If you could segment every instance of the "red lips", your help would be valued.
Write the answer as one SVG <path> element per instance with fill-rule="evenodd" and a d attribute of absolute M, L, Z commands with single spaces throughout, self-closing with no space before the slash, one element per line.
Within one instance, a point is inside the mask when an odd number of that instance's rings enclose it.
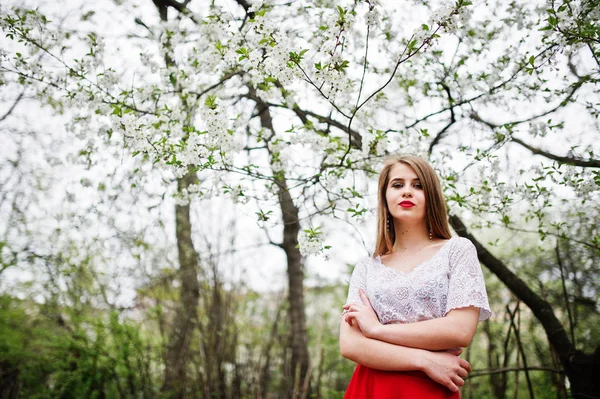
<path fill-rule="evenodd" d="M 412 207 L 416 205 L 410 201 L 402 201 L 399 205 L 403 207 Z"/>

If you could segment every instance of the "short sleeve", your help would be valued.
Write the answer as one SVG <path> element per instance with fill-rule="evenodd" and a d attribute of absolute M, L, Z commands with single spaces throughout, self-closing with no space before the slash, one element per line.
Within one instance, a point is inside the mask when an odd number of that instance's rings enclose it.
<path fill-rule="evenodd" d="M 445 314 L 454 309 L 472 306 L 479 308 L 479 321 L 487 320 L 491 315 L 485 284 L 476 249 L 471 241 L 460 236 L 451 250 L 450 259 L 448 296 Z"/>
<path fill-rule="evenodd" d="M 357 302 L 361 302 L 359 294 L 359 289 L 361 288 L 366 292 L 366 283 L 367 271 L 366 262 L 360 260 L 356 265 L 351 276 L 347 299 L 346 304 Z"/>

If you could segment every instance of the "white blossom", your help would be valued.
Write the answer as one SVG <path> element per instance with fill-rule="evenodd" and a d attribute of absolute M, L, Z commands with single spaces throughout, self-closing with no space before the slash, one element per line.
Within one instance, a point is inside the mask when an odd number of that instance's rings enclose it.
<path fill-rule="evenodd" d="M 336 174 L 330 171 L 331 172 L 324 172 L 321 176 L 319 180 L 324 189 L 328 191 L 332 191 L 337 185 L 339 180 Z"/>
<path fill-rule="evenodd" d="M 377 7 L 373 7 L 369 9 L 369 10 L 365 15 L 365 21 L 367 25 L 372 27 L 378 25 L 380 22 L 380 15 L 379 8 Z"/>
<path fill-rule="evenodd" d="M 320 235 L 311 235 L 305 231 L 301 231 L 298 235 L 298 245 L 300 252 L 302 256 L 307 256 L 320 254 L 323 250 L 323 243 L 322 239 Z"/>

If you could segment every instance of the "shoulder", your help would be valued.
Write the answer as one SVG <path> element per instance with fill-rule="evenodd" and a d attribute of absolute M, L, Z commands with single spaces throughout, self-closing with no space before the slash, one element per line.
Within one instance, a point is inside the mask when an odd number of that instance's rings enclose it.
<path fill-rule="evenodd" d="M 456 236 L 451 239 L 452 241 L 450 251 L 450 256 L 451 262 L 455 262 L 468 259 L 478 259 L 476 246 L 468 239 L 460 236 Z"/>
<path fill-rule="evenodd" d="M 377 261 L 378 256 L 366 256 L 359 259 L 355 267 L 361 266 L 362 267 L 367 268 Z"/>
<path fill-rule="evenodd" d="M 468 239 L 464 237 L 460 236 L 456 236 L 451 239 L 453 242 L 453 249 L 456 250 L 474 250 L 476 251 L 475 245 Z"/>
<path fill-rule="evenodd" d="M 354 270 L 364 270 L 368 269 L 376 260 L 376 257 L 369 256 L 365 256 L 365 257 L 360 258 L 357 262 L 354 267 Z"/>

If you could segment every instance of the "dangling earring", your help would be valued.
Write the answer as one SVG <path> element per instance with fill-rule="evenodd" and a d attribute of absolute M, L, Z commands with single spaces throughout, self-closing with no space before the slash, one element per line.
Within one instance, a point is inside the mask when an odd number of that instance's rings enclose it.
<path fill-rule="evenodd" d="M 430 227 L 429 232 L 429 241 L 432 242 L 432 231 Z"/>
<path fill-rule="evenodd" d="M 391 231 L 391 222 L 390 224 L 391 215 L 392 214 L 388 213 L 386 218 L 387 220 L 387 228 L 390 233 Z"/>

